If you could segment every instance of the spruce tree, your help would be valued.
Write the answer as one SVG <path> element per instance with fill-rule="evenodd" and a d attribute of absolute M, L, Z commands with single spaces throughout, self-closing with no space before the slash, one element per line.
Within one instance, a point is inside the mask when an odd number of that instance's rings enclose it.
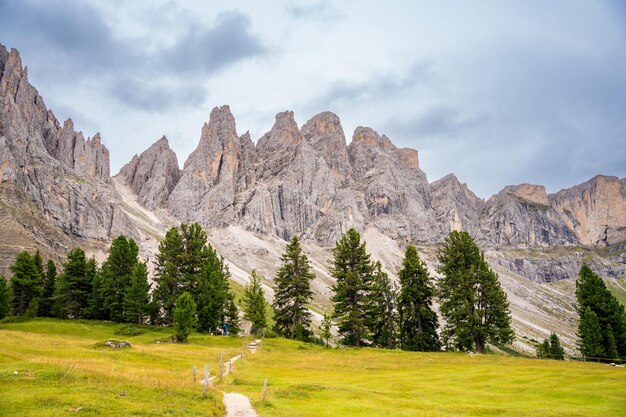
<path fill-rule="evenodd" d="M 439 285 L 440 310 L 447 324 L 442 333 L 447 346 L 461 350 L 475 350 L 480 353 L 484 352 L 486 343 L 502 344 L 512 342 L 514 335 L 510 325 L 511 320 L 506 295 L 499 283 L 497 274 L 489 268 L 481 251 L 467 232 L 452 231 L 446 238 L 438 256 L 439 265 L 438 270 L 442 275 Z"/>
<path fill-rule="evenodd" d="M 195 329 L 196 323 L 196 305 L 192 297 L 189 293 L 185 292 L 177 300 L 173 313 L 173 319 L 176 339 L 180 342 L 186 342 L 189 334 Z"/>
<path fill-rule="evenodd" d="M 565 351 L 562 347 L 559 338 L 553 331 L 549 337 L 544 340 L 542 344 L 537 347 L 537 357 L 541 358 L 559 360 L 564 360 Z"/>
<path fill-rule="evenodd" d="M 332 320 L 330 315 L 328 315 L 324 314 L 323 319 L 320 326 L 320 335 L 325 344 L 326 347 L 329 347 L 329 344 L 332 337 Z"/>
<path fill-rule="evenodd" d="M 605 346 L 606 346 L 606 350 L 607 358 L 613 360 L 618 360 L 620 357 L 617 348 L 612 326 L 609 323 L 607 326 Z"/>
<path fill-rule="evenodd" d="M 67 254 L 67 260 L 64 264 L 63 271 L 58 280 L 54 300 L 54 310 L 57 316 L 64 318 L 84 318 L 89 317 L 89 301 L 92 291 L 92 276 L 88 266 L 84 251 L 80 248 L 74 248 Z"/>
<path fill-rule="evenodd" d="M 606 354 L 603 341 L 602 332 L 598 318 L 595 312 L 589 307 L 587 307 L 580 318 L 579 327 L 579 349 L 582 355 L 587 358 L 596 359 L 606 358 Z"/>
<path fill-rule="evenodd" d="M 96 320 L 103 320 L 109 317 L 108 313 L 105 307 L 105 289 L 101 271 L 96 270 L 92 281 L 92 288 L 91 295 L 89 301 L 89 317 Z"/>
<path fill-rule="evenodd" d="M 400 327 L 400 345 L 403 350 L 418 351 L 437 351 L 441 348 L 437 331 L 438 323 L 436 314 L 432 308 L 432 302 L 435 290 L 425 263 L 420 259 L 415 246 L 408 246 L 405 255 L 402 268 L 399 273 L 400 289 L 398 304 Z"/>
<path fill-rule="evenodd" d="M 311 270 L 308 258 L 303 252 L 298 236 L 293 236 L 281 257 L 282 264 L 278 271 L 274 280 L 275 288 L 275 293 L 273 305 L 275 325 L 274 330 L 279 334 L 292 339 L 296 337 L 297 329 L 301 328 L 304 337 L 308 337 L 310 333 L 311 314 L 308 308 L 312 298 L 311 282 L 315 277 Z"/>
<path fill-rule="evenodd" d="M 39 311 L 38 315 L 42 317 L 53 317 L 54 296 L 56 287 L 57 271 L 56 264 L 52 260 L 48 260 L 45 273 L 43 277 L 43 289 L 42 296 L 39 303 Z"/>
<path fill-rule="evenodd" d="M 397 342 L 398 328 L 397 295 L 397 290 L 396 285 L 392 284 L 387 274 L 382 271 L 382 265 L 377 261 L 374 266 L 374 272 L 371 289 L 369 294 L 368 313 L 369 329 L 372 336 L 372 344 L 377 347 L 381 347 L 391 349 L 395 347 Z"/>
<path fill-rule="evenodd" d="M 11 285 L 13 297 L 12 300 L 12 310 L 14 315 L 19 316 L 23 315 L 33 300 L 34 299 L 38 300 L 42 293 L 42 279 L 34 259 L 28 252 L 24 251 L 17 255 L 15 263 L 9 267 L 13 274 L 11 281 Z"/>
<path fill-rule="evenodd" d="M 578 332 L 580 338 L 584 340 L 587 336 L 586 331 L 589 327 L 583 324 L 582 316 L 588 307 L 597 317 L 598 323 L 600 327 L 603 340 L 602 347 L 603 351 L 608 355 L 612 350 L 612 346 L 609 345 L 611 337 L 613 340 L 618 356 L 622 357 L 626 357 L 626 313 L 624 308 L 606 286 L 603 280 L 586 265 L 582 265 L 576 283 L 576 293 L 578 304 L 578 310 L 580 318 Z M 586 344 L 582 340 L 581 345 Z M 608 334 L 611 333 L 612 337 Z"/>
<path fill-rule="evenodd" d="M 229 292 L 227 298 L 225 306 L 225 310 L 224 323 L 228 325 L 228 330 L 231 335 L 237 335 L 241 329 L 238 310 L 234 300 L 234 295 Z"/>
<path fill-rule="evenodd" d="M 266 313 L 267 303 L 265 299 L 261 281 L 254 269 L 251 274 L 250 282 L 246 285 L 242 301 L 243 302 L 244 318 L 252 323 L 251 333 L 258 335 L 262 335 L 267 325 L 267 318 Z"/>
<path fill-rule="evenodd" d="M 121 235 L 113 240 L 109 249 L 107 258 L 102 265 L 101 272 L 106 314 L 112 321 L 123 322 L 124 318 L 123 303 L 127 288 L 131 286 L 131 274 L 133 269 L 138 262 L 138 248 L 134 240 Z"/>
<path fill-rule="evenodd" d="M 131 273 L 131 286 L 127 288 L 124 300 L 124 313 L 127 322 L 141 324 L 143 323 L 147 312 L 149 301 L 149 291 L 150 285 L 148 282 L 148 273 L 146 264 L 143 262 L 138 262 L 133 269 Z"/>
<path fill-rule="evenodd" d="M 171 324 L 173 319 L 173 310 L 178 297 L 182 294 L 181 287 L 182 289 L 183 275 L 181 266 L 183 255 L 185 250 L 181 236 L 177 228 L 171 228 L 166 234 L 165 238 L 159 243 L 159 251 L 156 257 L 154 282 L 156 286 L 153 292 L 153 297 L 155 301 L 160 307 L 163 313 L 162 320 L 163 324 Z"/>
<path fill-rule="evenodd" d="M 207 244 L 204 248 L 204 263 L 195 279 L 194 289 L 191 293 L 198 306 L 198 330 L 204 332 L 213 332 L 220 328 L 225 321 L 225 317 L 227 314 L 227 305 L 230 294 L 230 288 L 229 281 L 230 273 L 223 259 L 212 246 Z"/>
<path fill-rule="evenodd" d="M 37 249 L 34 256 L 33 255 L 33 260 L 39 274 L 42 278 L 43 281 L 45 273 L 43 262 L 40 252 Z"/>
<path fill-rule="evenodd" d="M 7 316 L 11 309 L 11 288 L 5 277 L 2 275 L 0 275 L 0 320 Z"/>
<path fill-rule="evenodd" d="M 342 343 L 346 345 L 359 347 L 365 345 L 370 338 L 367 316 L 369 301 L 368 297 L 372 288 L 373 274 L 373 266 L 370 260 L 370 256 L 366 251 L 365 242 L 361 243 L 360 234 L 353 228 L 347 231 L 337 242 L 333 252 L 333 257 L 330 270 L 331 274 L 336 281 L 332 288 L 334 292 L 332 299 L 334 303 L 334 313 Z"/>

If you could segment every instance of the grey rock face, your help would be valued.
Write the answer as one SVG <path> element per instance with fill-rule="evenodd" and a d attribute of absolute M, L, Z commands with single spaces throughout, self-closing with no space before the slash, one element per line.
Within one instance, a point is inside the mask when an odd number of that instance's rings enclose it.
<path fill-rule="evenodd" d="M 577 242 L 577 238 L 573 232 L 563 221 L 561 217 L 553 208 L 548 205 L 548 198 L 544 187 L 525 184 L 515 186 L 508 186 L 487 201 L 480 219 L 480 240 L 485 244 L 498 246 L 513 245 L 548 246 L 573 244 Z"/>
<path fill-rule="evenodd" d="M 127 218 L 116 206 L 119 199 L 110 182 L 108 151 L 101 143 L 99 135 L 86 141 L 80 133 L 74 132 L 72 122 L 68 121 L 61 128 L 52 113 L 47 110 L 42 98 L 28 80 L 27 71 L 22 65 L 19 53 L 14 49 L 9 52 L 0 44 L 0 146 L 0 157 L 1 185 L 14 188 L 29 197 L 41 211 L 43 216 L 72 236 L 102 240 L 121 233 L 133 236 L 133 228 Z"/>
<path fill-rule="evenodd" d="M 153 210 L 153 209 L 163 207 L 166 203 L 169 196 L 178 182 L 180 177 L 180 172 L 176 155 L 170 148 L 167 138 L 164 136 L 140 155 L 135 155 L 132 160 L 121 169 L 119 174 L 137 195 L 139 202 L 147 208 Z"/>
<path fill-rule="evenodd" d="M 480 229 L 480 215 L 486 203 L 470 191 L 466 184 L 462 184 L 453 174 L 450 174 L 430 184 L 430 189 L 432 205 L 435 211 L 436 219 L 441 226 L 444 233 L 448 233 L 454 230 L 461 230 L 466 231 L 475 237 L 479 235 Z"/>

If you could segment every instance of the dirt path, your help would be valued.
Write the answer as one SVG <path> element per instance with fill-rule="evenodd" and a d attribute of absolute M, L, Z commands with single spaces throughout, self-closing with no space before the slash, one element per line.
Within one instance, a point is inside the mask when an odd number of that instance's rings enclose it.
<path fill-rule="evenodd" d="M 258 417 L 258 415 L 252 407 L 248 398 L 242 394 L 234 393 L 224 393 L 223 400 L 227 412 L 225 417 Z"/>

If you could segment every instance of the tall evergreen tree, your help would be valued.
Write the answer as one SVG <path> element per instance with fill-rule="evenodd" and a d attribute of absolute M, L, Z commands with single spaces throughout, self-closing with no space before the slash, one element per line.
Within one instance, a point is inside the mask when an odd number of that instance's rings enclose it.
<path fill-rule="evenodd" d="M 89 317 L 96 320 L 104 320 L 110 317 L 105 306 L 105 289 L 101 271 L 96 270 L 92 282 L 92 288 L 91 295 L 89 299 Z"/>
<path fill-rule="evenodd" d="M 185 250 L 182 238 L 177 228 L 171 228 L 166 234 L 165 238 L 159 243 L 159 251 L 156 257 L 155 268 L 155 288 L 153 292 L 153 297 L 155 301 L 161 308 L 163 312 L 162 320 L 164 324 L 171 324 L 173 319 L 172 313 L 176 302 L 178 298 L 182 293 L 183 272 L 181 266 L 183 255 Z"/>
<path fill-rule="evenodd" d="M 226 322 L 225 317 L 227 314 L 228 300 L 231 295 L 229 281 L 230 273 L 223 259 L 212 246 L 207 244 L 203 251 L 205 252 L 204 263 L 199 273 L 196 277 L 196 281 L 192 295 L 196 301 L 198 306 L 198 330 L 204 332 L 212 332 L 218 329 Z"/>
<path fill-rule="evenodd" d="M 176 339 L 180 342 L 186 342 L 189 334 L 195 329 L 196 323 L 196 305 L 192 297 L 189 293 L 185 292 L 178 298 L 173 312 L 173 316 Z"/>
<path fill-rule="evenodd" d="M 441 348 L 437 331 L 438 323 L 436 314 L 431 307 L 435 291 L 428 271 L 425 264 L 420 258 L 414 246 L 408 246 L 405 255 L 402 268 L 399 273 L 400 285 L 400 293 L 398 303 L 400 322 L 400 344 L 402 349 L 414 351 L 435 351 Z"/>
<path fill-rule="evenodd" d="M 34 256 L 33 255 L 33 260 L 39 274 L 42 278 L 43 280 L 45 272 L 43 264 L 43 261 L 40 253 L 37 249 Z"/>
<path fill-rule="evenodd" d="M 442 334 L 447 346 L 463 350 L 475 350 L 480 353 L 484 352 L 486 343 L 511 343 L 514 337 L 510 324 L 511 320 L 506 295 L 499 283 L 497 274 L 489 268 L 481 251 L 467 232 L 452 231 L 446 238 L 438 256 L 439 266 L 438 270 L 442 275 L 439 285 L 440 310 L 447 323 Z"/>
<path fill-rule="evenodd" d="M 264 330 L 267 326 L 267 318 L 266 313 L 267 303 L 265 299 L 261 281 L 254 269 L 251 274 L 250 282 L 246 285 L 242 301 L 243 302 L 244 318 L 252 323 L 251 333 L 261 335 Z"/>
<path fill-rule="evenodd" d="M 121 235 L 113 240 L 109 249 L 108 256 L 102 265 L 101 271 L 104 294 L 105 308 L 107 315 L 112 321 L 123 322 L 124 318 L 123 303 L 127 288 L 131 286 L 131 274 L 133 269 L 138 262 L 138 248 L 134 240 Z"/>
<path fill-rule="evenodd" d="M 606 358 L 606 353 L 604 347 L 604 343 L 600 323 L 596 314 L 590 307 L 586 307 L 580 319 L 579 326 L 579 350 L 584 357 L 595 359 L 602 358 Z"/>
<path fill-rule="evenodd" d="M 229 292 L 226 302 L 225 309 L 224 323 L 228 325 L 228 330 L 231 335 L 237 335 L 241 330 L 238 310 L 234 300 L 234 295 Z"/>
<path fill-rule="evenodd" d="M 360 234 L 353 228 L 347 231 L 337 242 L 333 252 L 333 258 L 331 262 L 331 274 L 336 281 L 332 288 L 334 292 L 332 299 L 334 303 L 334 315 L 336 319 L 342 343 L 346 345 L 359 347 L 365 345 L 371 336 L 368 330 L 367 316 L 369 301 L 369 295 L 372 287 L 373 275 L 373 266 L 370 260 L 370 256 L 366 251 L 365 242 L 361 243 Z"/>
<path fill-rule="evenodd" d="M 11 300 L 11 288 L 5 277 L 2 275 L 0 275 L 0 320 L 7 316 L 12 308 L 10 304 Z"/>
<path fill-rule="evenodd" d="M 390 280 L 387 273 L 383 272 L 381 263 L 377 261 L 374 265 L 374 272 L 371 289 L 369 294 L 368 313 L 369 330 L 372 337 L 372 343 L 374 346 L 392 349 L 397 345 L 398 334 L 397 287 Z"/>
<path fill-rule="evenodd" d="M 24 251 L 18 254 L 15 263 L 9 267 L 13 274 L 11 281 L 12 295 L 13 293 L 12 306 L 13 314 L 19 316 L 23 315 L 33 300 L 37 300 L 41 297 L 42 291 L 42 279 L 34 259 L 28 252 Z"/>
<path fill-rule="evenodd" d="M 583 315 L 587 308 L 594 312 L 597 318 L 601 331 L 603 341 L 602 348 L 605 354 L 610 354 L 613 348 L 610 344 L 615 344 L 615 349 L 619 357 L 626 357 L 626 313 L 624 308 L 606 286 L 603 280 L 586 265 L 582 265 L 576 283 L 576 293 L 578 304 L 579 317 L 580 317 L 578 333 L 580 338 L 585 339 L 587 336 L 586 330 L 592 329 L 586 325 L 583 325 Z M 587 345 L 583 339 L 580 344 L 582 346 Z"/>
<path fill-rule="evenodd" d="M 557 360 L 564 360 L 565 352 L 561 345 L 560 340 L 556 334 L 553 331 L 550 336 L 544 340 L 544 342 L 538 346 L 537 351 L 537 356 L 540 358 L 552 359 Z"/>
<path fill-rule="evenodd" d="M 332 319 L 330 315 L 328 315 L 324 314 L 323 319 L 320 326 L 320 335 L 325 344 L 326 347 L 329 347 L 330 341 L 332 337 Z"/>
<path fill-rule="evenodd" d="M 54 310 L 57 316 L 64 318 L 84 318 L 89 317 L 88 307 L 92 289 L 92 277 L 88 268 L 87 262 L 84 251 L 80 248 L 74 248 L 67 254 L 67 260 L 64 264 L 63 271 L 58 280 L 54 300 Z"/>
<path fill-rule="evenodd" d="M 39 303 L 39 311 L 38 315 L 42 317 L 52 317 L 54 302 L 54 296 L 56 287 L 57 271 L 56 264 L 52 260 L 48 260 L 45 273 L 43 276 L 43 289 L 42 296 Z"/>
<path fill-rule="evenodd" d="M 148 282 L 148 273 L 146 264 L 143 262 L 138 262 L 133 269 L 131 273 L 131 286 L 127 288 L 124 300 L 124 312 L 126 321 L 133 323 L 142 324 L 146 316 L 149 302 L 149 291 L 150 285 Z"/>
<path fill-rule="evenodd" d="M 296 337 L 299 327 L 304 337 L 308 337 L 310 333 L 311 314 L 308 307 L 313 295 L 311 288 L 311 282 L 315 277 L 311 270 L 308 258 L 303 252 L 298 236 L 293 236 L 287 245 L 285 251 L 281 257 L 282 264 L 278 271 L 274 280 L 275 286 L 275 293 L 273 305 L 275 325 L 274 330 L 278 333 L 292 339 Z"/>

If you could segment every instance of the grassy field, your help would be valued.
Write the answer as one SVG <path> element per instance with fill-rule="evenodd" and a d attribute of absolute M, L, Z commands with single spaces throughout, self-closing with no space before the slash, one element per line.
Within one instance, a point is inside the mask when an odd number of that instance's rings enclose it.
<path fill-rule="evenodd" d="M 265 339 L 261 352 L 247 355 L 239 367 L 203 399 L 201 385 L 192 383 L 191 365 L 211 364 L 211 375 L 216 375 L 219 353 L 228 358 L 240 352 L 245 339 L 191 335 L 189 344 L 182 345 L 165 342 L 172 330 L 146 328 L 145 333 L 135 336 L 115 335 L 116 330 L 123 326 L 108 323 L 40 319 L 27 322 L 0 324 L 0 415 L 17 416 L 104 415 L 108 416 L 223 415 L 220 390 L 247 394 L 262 417 L 279 416 L 579 416 L 626 416 L 626 369 L 591 363 L 545 361 L 497 355 L 471 355 L 448 353 L 416 353 L 367 349 L 328 349 L 282 339 Z M 108 339 L 130 340 L 134 347 L 120 350 L 98 347 L 98 343 Z M 269 381 L 266 403 L 261 401 L 263 381 L 266 377 Z"/>
<path fill-rule="evenodd" d="M 200 384 L 193 385 L 192 365 L 197 365 L 200 373 L 202 365 L 209 364 L 211 375 L 217 374 L 220 352 L 226 359 L 241 351 L 243 340 L 238 338 L 191 335 L 189 344 L 184 345 L 164 342 L 172 332 L 170 328 L 157 331 L 148 328 L 145 333 L 135 336 L 116 335 L 115 331 L 123 326 L 105 323 L 41 319 L 22 323 L 0 324 L 0 416 L 50 416 L 71 415 L 134 416 L 189 415 L 222 416 L 224 411 L 219 391 L 211 390 L 205 399 Z M 134 345 L 130 348 L 116 350 L 96 346 L 107 339 L 128 340 Z"/>
<path fill-rule="evenodd" d="M 241 370 L 229 377 L 231 384 L 224 389 L 249 395 L 261 416 L 461 416 L 569 416 L 595 416 L 602 417 L 626 415 L 626 368 L 615 368 L 600 364 L 552 361 L 495 355 L 471 355 L 452 353 L 415 353 L 366 349 L 328 349 L 279 339 L 265 339 L 263 350 L 257 354 L 248 356 Z M 261 402 L 262 387 L 264 378 L 268 379 L 267 402 Z"/>

